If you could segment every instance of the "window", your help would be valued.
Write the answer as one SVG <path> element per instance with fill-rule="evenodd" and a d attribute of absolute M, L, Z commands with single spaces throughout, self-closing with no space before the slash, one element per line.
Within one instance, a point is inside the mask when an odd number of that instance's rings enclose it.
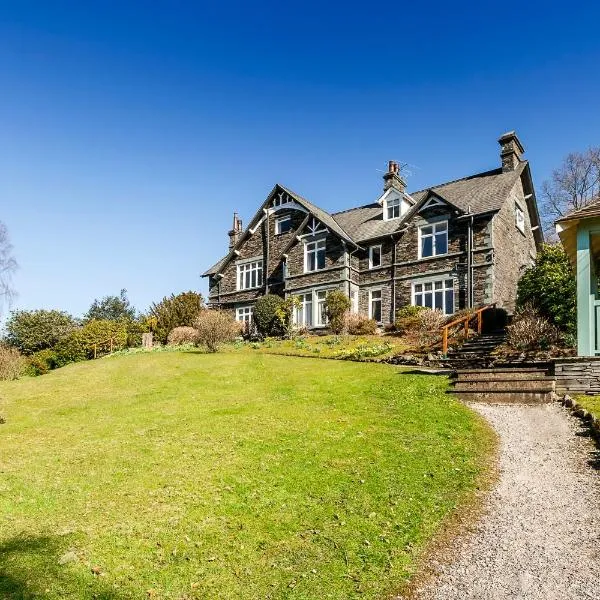
<path fill-rule="evenodd" d="M 255 288 L 261 286 L 263 282 L 263 260 L 258 260 L 237 265 L 237 289 L 242 290 Z"/>
<path fill-rule="evenodd" d="M 308 328 L 325 326 L 329 323 L 326 308 L 326 300 L 329 290 L 313 290 L 313 291 L 298 295 L 299 303 L 295 310 L 294 317 L 295 326 Z"/>
<path fill-rule="evenodd" d="M 386 201 L 386 219 L 388 220 L 400 217 L 401 209 L 401 198 L 394 198 Z"/>
<path fill-rule="evenodd" d="M 448 250 L 448 222 L 444 221 L 439 223 L 419 227 L 419 258 L 423 258 L 440 255 L 447 254 Z"/>
<path fill-rule="evenodd" d="M 525 218 L 523 209 L 519 205 L 515 203 L 515 224 L 517 228 L 523 233 L 525 233 Z"/>
<path fill-rule="evenodd" d="M 236 308 L 236 320 L 240 322 L 244 322 L 245 323 L 250 324 L 252 320 L 254 310 L 254 306 L 243 306 Z"/>
<path fill-rule="evenodd" d="M 439 310 L 448 315 L 453 314 L 454 310 L 454 284 L 453 279 L 449 278 L 413 284 L 413 305 L 426 307 Z"/>
<path fill-rule="evenodd" d="M 316 271 L 325 268 L 325 239 L 305 243 L 305 272 Z"/>
<path fill-rule="evenodd" d="M 369 318 L 374 319 L 377 323 L 381 322 L 382 318 L 382 294 L 381 290 L 369 290 Z"/>
<path fill-rule="evenodd" d="M 382 262 L 382 245 L 372 246 L 369 249 L 369 267 L 370 269 L 381 266 Z"/>
<path fill-rule="evenodd" d="M 287 216 L 281 217 L 276 218 L 275 223 L 275 235 L 283 234 L 289 232 L 292 228 L 292 221 L 291 216 Z"/>
<path fill-rule="evenodd" d="M 304 327 L 311 328 L 313 323 L 312 316 L 312 291 L 311 293 L 303 294 L 298 296 L 300 303 L 298 307 L 297 305 L 295 316 L 295 324 L 300 327 Z"/>
<path fill-rule="evenodd" d="M 326 301 L 327 291 L 316 291 L 316 326 L 323 326 L 327 325 L 328 321 L 326 309 Z"/>

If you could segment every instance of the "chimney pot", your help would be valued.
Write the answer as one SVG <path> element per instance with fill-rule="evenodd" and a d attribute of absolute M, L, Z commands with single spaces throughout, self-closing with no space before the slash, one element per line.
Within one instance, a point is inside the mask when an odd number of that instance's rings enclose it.
<path fill-rule="evenodd" d="M 399 166 L 396 161 L 390 160 L 388 163 L 388 172 L 384 174 L 383 178 L 384 180 L 384 191 L 386 191 L 390 188 L 393 187 L 399 191 L 404 193 L 406 187 L 406 183 L 400 174 Z"/>

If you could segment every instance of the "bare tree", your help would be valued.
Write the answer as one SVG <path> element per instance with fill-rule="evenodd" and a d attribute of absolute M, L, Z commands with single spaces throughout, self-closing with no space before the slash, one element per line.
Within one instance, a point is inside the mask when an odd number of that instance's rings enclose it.
<path fill-rule="evenodd" d="M 553 171 L 550 179 L 543 183 L 541 191 L 541 205 L 545 231 L 553 232 L 553 225 L 554 221 L 568 212 L 581 208 L 600 195 L 600 147 L 592 147 L 584 152 L 577 152 L 567 155 L 561 166 Z"/>
<path fill-rule="evenodd" d="M 13 255 L 13 248 L 10 242 L 6 226 L 0 221 L 0 310 L 5 303 L 9 305 L 15 293 L 12 284 L 12 276 L 17 268 L 17 263 Z"/>

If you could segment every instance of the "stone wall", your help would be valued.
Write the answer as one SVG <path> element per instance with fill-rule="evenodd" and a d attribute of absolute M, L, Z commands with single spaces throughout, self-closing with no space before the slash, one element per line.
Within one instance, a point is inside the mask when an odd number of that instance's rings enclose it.
<path fill-rule="evenodd" d="M 535 240 L 532 232 L 530 219 L 521 181 L 518 179 L 510 195 L 494 219 L 492 232 L 494 251 L 493 299 L 499 307 L 505 308 L 510 314 L 514 311 L 516 299 L 517 282 L 525 270 L 535 258 L 536 254 Z M 516 227 L 515 207 L 516 202 L 523 211 L 524 215 L 524 233 Z"/>
<path fill-rule="evenodd" d="M 557 393 L 570 393 L 575 394 L 596 393 L 600 393 L 600 357 L 575 357 L 571 358 L 557 359 L 554 362 L 554 375 L 556 379 L 556 387 Z"/>

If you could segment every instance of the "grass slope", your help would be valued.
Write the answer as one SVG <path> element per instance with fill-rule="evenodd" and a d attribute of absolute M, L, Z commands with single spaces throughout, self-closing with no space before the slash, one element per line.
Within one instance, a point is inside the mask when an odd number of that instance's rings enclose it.
<path fill-rule="evenodd" d="M 69 366 L 42 377 L 0 384 L 0 410 L 8 422 L 0 427 L 0 598 L 67 598 L 189 598 L 248 599 L 269 598 L 385 598 L 409 577 L 423 548 L 448 513 L 473 490 L 484 466 L 491 435 L 485 424 L 445 393 L 446 381 L 440 378 L 400 374 L 390 366 L 237 353 L 206 355 L 190 352 L 125 356 Z"/>

